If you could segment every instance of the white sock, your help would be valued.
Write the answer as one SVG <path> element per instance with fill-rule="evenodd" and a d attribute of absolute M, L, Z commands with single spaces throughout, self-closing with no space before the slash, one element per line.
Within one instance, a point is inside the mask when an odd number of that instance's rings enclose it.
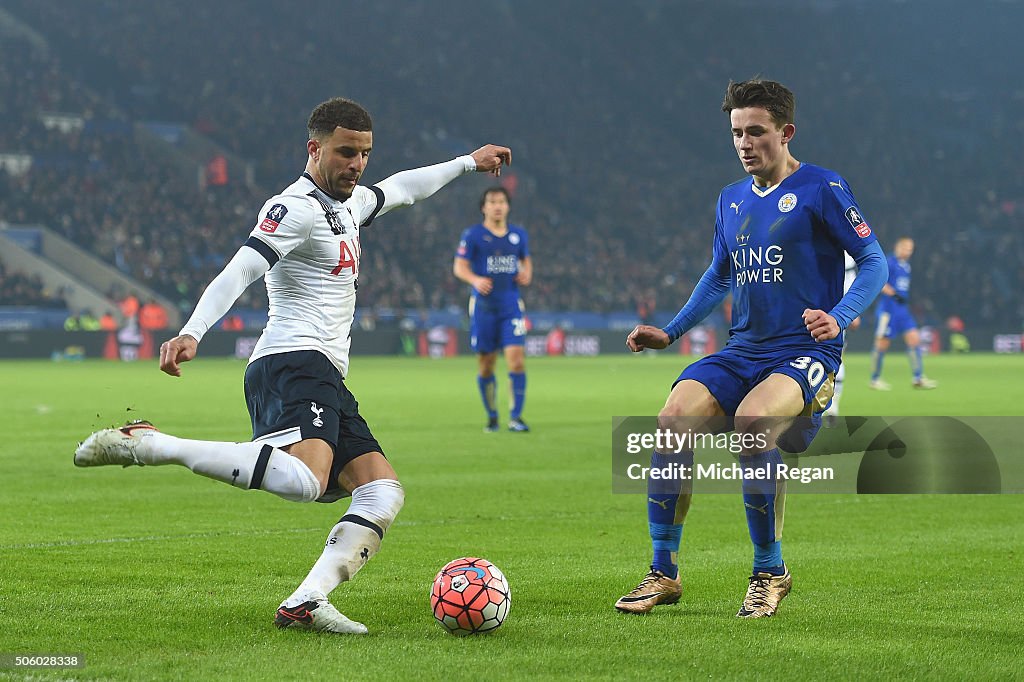
<path fill-rule="evenodd" d="M 358 487 L 352 492 L 352 501 L 346 513 L 329 533 L 323 552 L 299 587 L 282 605 L 288 607 L 296 606 L 308 600 L 310 593 L 315 592 L 326 596 L 341 583 L 350 580 L 379 550 L 383 535 L 398 513 L 404 503 L 404 492 L 400 482 L 382 478 Z"/>
<path fill-rule="evenodd" d="M 839 415 L 839 404 L 843 391 L 843 387 L 845 376 L 845 363 L 841 363 L 834 382 L 834 392 L 831 404 L 825 413 L 831 415 Z"/>
<path fill-rule="evenodd" d="M 244 489 L 261 489 L 290 501 L 311 502 L 318 498 L 321 493 L 319 481 L 304 462 L 283 451 L 264 444 L 250 442 L 238 443 L 189 440 L 154 431 L 137 431 L 141 443 L 135 452 L 141 461 L 151 465 L 177 464 L 187 467 L 195 473 Z"/>

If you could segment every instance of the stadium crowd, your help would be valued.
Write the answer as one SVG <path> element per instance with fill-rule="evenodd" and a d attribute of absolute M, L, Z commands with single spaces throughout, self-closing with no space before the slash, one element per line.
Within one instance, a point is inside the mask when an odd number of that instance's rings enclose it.
<path fill-rule="evenodd" d="M 381 3 L 344 8 L 348 25 L 360 26 L 359 49 L 335 47 L 322 22 L 329 6 L 302 12 L 268 6 L 253 12 L 244 0 L 194 4 L 188 13 L 173 5 L 107 0 L 97 6 L 53 0 L 9 0 L 8 11 L 46 38 L 47 49 L 13 37 L 0 45 L 0 84 L 17 95 L 0 104 L 0 153 L 28 153 L 38 160 L 26 174 L 0 173 L 0 216 L 9 223 L 44 223 L 188 308 L 250 230 L 264 199 L 295 177 L 304 162 L 302 124 L 314 104 L 335 93 L 355 97 L 374 113 L 376 149 L 368 180 L 463 153 L 484 140 L 511 145 L 516 163 L 503 180 L 514 195 L 512 219 L 529 229 L 537 276 L 526 295 L 529 310 L 634 310 L 656 292 L 658 310 L 673 311 L 683 302 L 709 260 L 716 191 L 740 176 L 717 105 L 729 77 L 748 77 L 737 61 L 704 44 L 711 24 L 726 17 L 728 6 L 692 15 L 669 3 L 630 2 L 620 11 L 594 12 L 581 33 L 562 29 L 576 9 L 532 0 L 510 5 L 410 2 L 397 14 Z M 999 153 L 1000 134 L 1020 125 L 1019 114 L 1008 106 L 955 139 L 948 130 L 976 115 L 981 105 L 968 92 L 936 89 L 922 78 L 909 87 L 907 100 L 877 94 L 894 86 L 874 64 L 895 29 L 879 26 L 839 67 L 829 58 L 833 34 L 811 31 L 810 18 L 787 18 L 806 38 L 800 49 L 820 59 L 794 59 L 786 78 L 798 84 L 796 157 L 838 169 L 848 179 L 884 245 L 904 233 L 918 238 L 912 303 L 927 322 L 957 314 L 970 324 L 1023 318 L 1024 256 L 1022 185 L 1009 157 Z M 447 308 L 465 305 L 465 290 L 449 273 L 459 231 L 480 218 L 475 206 L 483 183 L 456 183 L 435 200 L 387 218 L 365 234 L 360 295 L 362 308 Z M 235 177 L 224 187 L 203 190 L 194 177 L 157 154 L 141 153 L 136 122 L 181 121 L 252 164 L 254 184 Z M 474 27 L 504 11 L 502 49 L 474 51 Z M 71 129 L 42 125 L 41 111 L 81 115 L 86 125 Z M 601 35 L 615 35 L 632 53 L 589 49 Z M 259 309 L 266 298 L 257 283 L 242 303 Z M 322 72 L 325 57 L 349 68 Z M 559 79 L 546 77 L 553 63 L 564 71 Z M 850 101 L 870 101 L 870 107 L 850 108 Z M 688 66 L 666 73 L 664 63 Z"/>
<path fill-rule="evenodd" d="M 62 291 L 51 291 L 38 276 L 33 276 L 6 266 L 0 260 L 0 306 L 22 306 L 38 308 L 68 308 Z"/>

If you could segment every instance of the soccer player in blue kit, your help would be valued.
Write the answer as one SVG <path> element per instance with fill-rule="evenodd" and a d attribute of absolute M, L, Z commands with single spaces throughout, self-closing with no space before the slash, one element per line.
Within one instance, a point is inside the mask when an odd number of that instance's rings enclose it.
<path fill-rule="evenodd" d="M 659 416 L 659 428 L 670 428 L 675 418 L 732 417 L 737 433 L 754 434 L 772 416 L 766 451 L 743 451 L 740 466 L 778 472 L 780 439 L 798 416 L 810 417 L 815 427 L 804 434 L 804 448 L 814 433 L 831 395 L 834 375 L 839 366 L 844 329 L 873 301 L 886 281 L 887 269 L 884 255 L 845 181 L 835 172 L 794 159 L 788 146 L 795 134 L 793 93 L 777 82 L 757 79 L 729 84 L 722 109 L 729 114 L 735 151 L 749 176 L 723 189 L 718 199 L 712 261 L 683 308 L 664 329 L 640 324 L 626 338 L 630 351 L 665 348 L 702 320 L 731 292 L 733 300 L 732 326 L 726 347 L 688 366 L 677 379 Z M 791 588 L 792 577 L 782 557 L 781 542 L 786 480 L 771 477 L 768 484 L 743 480 L 743 500 L 754 553 L 753 570 L 738 616 L 748 618 L 772 616 Z M 678 559 L 683 523 L 691 501 L 691 489 L 681 481 L 648 481 L 648 518 L 654 553 L 650 571 L 636 588 L 616 601 L 618 611 L 647 614 L 655 605 L 677 603 L 682 596 Z M 848 293 L 843 294 L 845 249 L 857 261 L 858 273 Z M 652 468 L 679 461 L 657 451 L 652 453 Z M 693 451 L 674 455 L 692 468 Z"/>
<path fill-rule="evenodd" d="M 503 348 L 513 397 L 508 430 L 515 432 L 526 432 L 530 429 L 522 419 L 526 388 L 524 345 L 526 336 L 525 311 L 518 287 L 530 285 L 533 270 L 526 231 L 520 226 L 508 223 L 511 201 L 508 193 L 502 186 L 486 189 L 481 198 L 480 207 L 484 221 L 464 230 L 458 246 L 453 267 L 455 277 L 473 287 L 469 307 L 471 320 L 471 346 L 478 355 L 478 387 L 488 418 L 486 432 L 498 431 L 498 414 L 496 408 L 496 380 L 494 372 L 498 350 Z"/>
<path fill-rule="evenodd" d="M 906 345 L 913 375 L 912 386 L 919 389 L 935 389 L 938 383 L 924 376 L 920 334 L 907 302 L 910 290 L 911 270 L 909 260 L 914 250 L 914 241 L 908 237 L 901 237 L 896 241 L 892 255 L 888 259 L 889 276 L 879 301 L 872 363 L 873 367 L 870 384 L 871 389 L 887 391 L 892 387 L 881 378 L 884 357 L 893 335 L 902 334 Z"/>

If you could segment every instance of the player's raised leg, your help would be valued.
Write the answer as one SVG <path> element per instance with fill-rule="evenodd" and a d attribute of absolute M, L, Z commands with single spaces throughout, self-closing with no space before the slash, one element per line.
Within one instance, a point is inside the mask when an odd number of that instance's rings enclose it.
<path fill-rule="evenodd" d="M 137 466 L 178 464 L 196 473 L 244 489 L 261 489 L 291 501 L 310 502 L 318 498 L 325 486 L 330 466 L 330 446 L 323 441 L 317 441 L 321 445 L 309 448 L 303 456 L 296 456 L 267 444 L 254 442 L 236 443 L 182 439 L 158 431 L 149 422 L 136 422 L 117 429 L 105 429 L 92 434 L 76 449 L 74 460 L 75 466 L 86 467 L 108 465 Z"/>
<path fill-rule="evenodd" d="M 381 452 L 374 451 L 360 455 L 344 466 L 337 480 L 341 488 L 351 493 L 352 500 L 348 509 L 328 535 L 323 552 L 301 584 L 280 606 L 275 617 L 277 627 L 305 629 L 343 634 L 364 634 L 368 631 L 364 625 L 348 619 L 328 601 L 328 595 L 342 583 L 350 580 L 378 551 L 385 533 L 404 504 L 404 491 L 393 469 Z"/>
<path fill-rule="evenodd" d="M 620 611 L 641 614 L 650 612 L 657 604 L 677 604 L 682 594 L 678 559 L 684 522 L 692 500 L 692 486 L 690 481 L 681 478 L 656 480 L 649 478 L 647 500 L 648 526 L 652 544 L 653 556 L 649 572 L 634 589 L 619 599 L 614 606 Z M 680 425 L 679 418 L 689 418 L 683 428 L 696 428 L 696 419 L 703 416 L 719 416 L 723 414 L 721 407 L 703 384 L 690 380 L 682 380 L 675 385 L 659 415 L 659 429 L 672 429 Z M 668 465 L 677 464 L 693 467 L 693 451 L 667 454 L 652 452 L 651 467 L 664 468 Z"/>

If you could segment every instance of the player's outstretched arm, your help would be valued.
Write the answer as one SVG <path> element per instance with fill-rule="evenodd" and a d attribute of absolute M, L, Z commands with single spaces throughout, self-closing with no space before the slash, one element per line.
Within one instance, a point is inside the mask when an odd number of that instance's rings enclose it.
<path fill-rule="evenodd" d="M 384 202 L 378 214 L 384 214 L 397 207 L 410 205 L 432 195 L 457 177 L 469 172 L 487 172 L 500 175 L 501 166 L 511 164 L 511 152 L 509 148 L 496 145 L 485 145 L 472 153 L 446 162 L 400 172 L 390 176 L 376 185 L 384 193 Z"/>
<path fill-rule="evenodd" d="M 639 325 L 627 336 L 626 345 L 633 352 L 639 352 L 649 348 L 658 350 L 666 348 L 670 345 L 671 339 L 665 331 L 657 327 L 649 325 Z"/>

